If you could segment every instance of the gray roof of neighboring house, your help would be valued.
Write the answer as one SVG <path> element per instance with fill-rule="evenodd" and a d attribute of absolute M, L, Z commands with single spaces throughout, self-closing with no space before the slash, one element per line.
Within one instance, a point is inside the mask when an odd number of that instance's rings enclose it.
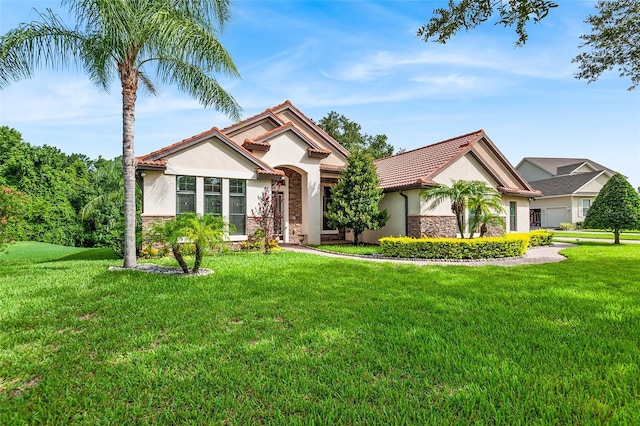
<path fill-rule="evenodd" d="M 568 175 L 558 176 L 547 179 L 531 182 L 529 183 L 533 188 L 542 192 L 543 197 L 566 195 L 570 195 L 574 193 L 597 176 L 603 173 L 603 170 L 598 171 Z"/>
<path fill-rule="evenodd" d="M 591 160 L 583 158 L 557 158 L 535 157 L 526 157 L 522 160 L 527 161 L 535 165 L 554 176 L 570 174 L 572 172 L 583 164 L 587 163 L 597 170 L 605 170 L 612 174 L 617 172 Z"/>

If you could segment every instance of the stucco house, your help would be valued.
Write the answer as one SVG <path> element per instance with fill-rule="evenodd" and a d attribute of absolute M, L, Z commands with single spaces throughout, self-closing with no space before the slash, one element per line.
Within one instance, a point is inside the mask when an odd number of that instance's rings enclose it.
<path fill-rule="evenodd" d="M 222 215 L 236 228 L 230 237 L 232 241 L 246 240 L 258 227 L 252 213 L 264 188 L 269 188 L 276 199 L 282 219 L 277 231 L 278 237 L 283 243 L 298 243 L 319 244 L 324 241 L 350 239 L 346 231 L 329 228 L 323 214 L 331 196 L 331 189 L 343 172 L 349 152 L 291 103 L 286 102 L 223 129 L 215 127 L 137 159 L 137 172 L 143 188 L 142 218 L 144 227 L 154 220 L 171 218 L 182 212 Z M 420 191 L 437 183 L 449 184 L 452 179 L 480 179 L 497 188 L 503 195 L 503 204 L 508 214 L 507 231 L 529 231 L 529 198 L 540 194 L 527 185 L 482 130 L 384 159 L 376 161 L 382 189 L 386 192 L 381 207 L 387 209 L 391 217 L 386 226 L 379 231 L 366 231 L 362 240 L 375 244 L 380 236 L 397 235 L 421 236 L 426 235 L 450 236 L 456 233 L 454 216 L 446 205 L 431 212 L 419 196 Z"/>
<path fill-rule="evenodd" d="M 530 203 L 530 227 L 535 228 L 556 228 L 561 223 L 575 223 L 583 221 L 589 208 L 604 185 L 616 172 L 591 160 L 582 158 L 560 158 L 524 157 L 516 167 L 517 171 L 536 189 L 543 194 Z"/>
<path fill-rule="evenodd" d="M 375 244 L 380 237 L 405 235 L 415 237 L 425 236 L 440 237 L 455 237 L 459 232 L 449 204 L 443 203 L 435 209 L 430 209 L 432 202 L 426 202 L 420 196 L 421 191 L 437 184 L 451 185 L 452 180 L 480 180 L 497 189 L 502 195 L 502 204 L 505 214 L 506 232 L 529 232 L 529 203 L 531 198 L 541 195 L 524 180 L 489 138 L 482 129 L 477 131 L 376 161 L 380 184 L 385 194 L 380 207 L 387 210 L 391 217 L 386 225 L 378 231 L 366 231 L 363 235 L 363 241 Z"/>

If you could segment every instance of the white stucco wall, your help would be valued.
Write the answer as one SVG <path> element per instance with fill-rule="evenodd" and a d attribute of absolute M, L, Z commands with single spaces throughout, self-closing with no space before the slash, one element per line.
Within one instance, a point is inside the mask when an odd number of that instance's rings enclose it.
<path fill-rule="evenodd" d="M 369 230 L 364 232 L 360 237 L 361 241 L 370 244 L 378 244 L 378 239 L 387 236 L 402 236 L 406 235 L 405 215 L 405 199 L 397 192 L 393 192 L 389 193 L 386 193 L 380 203 L 380 209 L 382 210 L 386 209 L 389 215 L 389 219 L 386 223 L 380 230 L 376 231 Z M 414 194 L 414 199 L 416 198 Z"/>

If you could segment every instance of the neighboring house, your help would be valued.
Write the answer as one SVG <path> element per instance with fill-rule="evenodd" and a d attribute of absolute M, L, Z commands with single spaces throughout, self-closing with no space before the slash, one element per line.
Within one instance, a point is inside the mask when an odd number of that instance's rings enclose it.
<path fill-rule="evenodd" d="M 516 167 L 519 173 L 530 182 L 531 186 L 542 193 L 542 197 L 538 197 L 530 204 L 530 221 L 531 227 L 556 228 L 561 223 L 575 223 L 583 221 L 590 206 L 604 185 L 616 172 L 589 159 L 525 157 Z"/>
<path fill-rule="evenodd" d="M 349 152 L 288 101 L 224 129 L 214 128 L 138 158 L 137 170 L 143 186 L 143 229 L 155 220 L 171 218 L 182 212 L 221 215 L 234 225 L 236 231 L 230 236 L 233 242 L 245 240 L 258 228 L 252 213 L 264 188 L 270 188 L 283 218 L 277 226 L 278 239 L 286 243 L 319 244 L 324 241 L 350 239 L 344 231 L 329 228 L 323 214 L 331 198 L 331 189 L 343 172 Z M 502 192 L 508 232 L 528 232 L 529 198 L 541 195 L 529 186 L 481 130 L 466 135 L 376 161 L 381 187 L 386 192 L 380 206 L 390 212 L 390 219 L 380 231 L 366 231 L 362 241 L 377 243 L 378 237 L 391 235 L 430 236 L 456 236 L 456 226 L 453 214 L 446 203 L 432 211 L 420 197 L 420 191 L 437 183 L 450 184 L 452 179 L 483 180 Z"/>
<path fill-rule="evenodd" d="M 506 224 L 506 232 L 529 232 L 529 199 L 540 195 L 518 173 L 483 131 L 474 132 L 376 161 L 380 184 L 385 193 L 380 206 L 388 211 L 390 218 L 386 225 L 378 231 L 366 231 L 363 235 L 363 242 L 376 243 L 379 237 L 406 235 L 414 237 L 426 236 L 455 237 L 459 232 L 449 203 L 443 203 L 435 209 L 430 209 L 432 202 L 425 202 L 419 193 L 437 184 L 451 185 L 452 180 L 480 180 L 497 189 L 502 195 L 503 214 Z"/>

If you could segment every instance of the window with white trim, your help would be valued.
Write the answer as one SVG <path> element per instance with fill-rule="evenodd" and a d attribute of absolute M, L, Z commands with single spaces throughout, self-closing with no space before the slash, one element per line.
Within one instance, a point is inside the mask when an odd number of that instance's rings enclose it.
<path fill-rule="evenodd" d="M 229 223 L 235 226 L 235 232 L 232 232 L 233 235 L 246 235 L 246 181 L 239 179 L 229 179 Z"/>
<path fill-rule="evenodd" d="M 179 214 L 187 212 L 195 212 L 196 188 L 196 176 L 176 176 L 176 214 Z"/>
<path fill-rule="evenodd" d="M 204 213 L 216 216 L 222 216 L 222 179 L 213 177 L 204 177 Z"/>
<path fill-rule="evenodd" d="M 588 211 L 591 206 L 592 202 L 592 200 L 587 198 L 583 199 L 582 198 L 581 213 L 581 217 L 586 217 Z"/>

